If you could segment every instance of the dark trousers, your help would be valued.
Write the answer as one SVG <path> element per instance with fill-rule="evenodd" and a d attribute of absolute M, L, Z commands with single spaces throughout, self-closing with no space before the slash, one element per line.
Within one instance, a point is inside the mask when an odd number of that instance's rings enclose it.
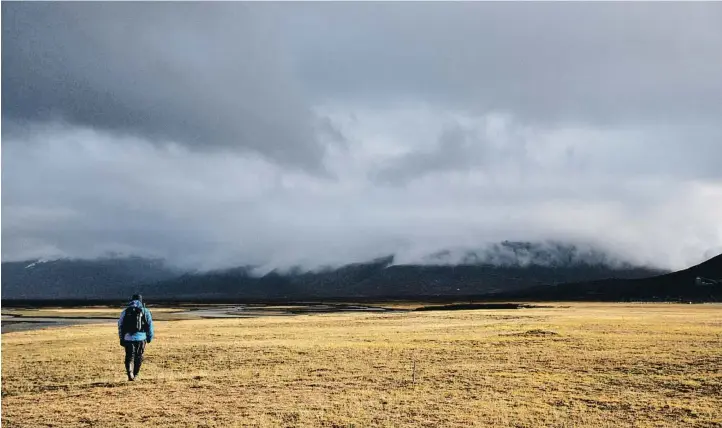
<path fill-rule="evenodd" d="M 133 364 L 133 371 L 132 369 L 133 377 L 139 373 L 143 360 L 143 356 L 145 348 L 146 341 L 125 341 L 125 366 L 127 374 L 130 376 L 131 370 L 131 361 Z"/>

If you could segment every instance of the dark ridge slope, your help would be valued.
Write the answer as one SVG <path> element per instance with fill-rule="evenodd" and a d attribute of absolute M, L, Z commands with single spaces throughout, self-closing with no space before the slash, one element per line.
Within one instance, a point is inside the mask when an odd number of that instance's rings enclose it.
<path fill-rule="evenodd" d="M 719 255 L 698 265 L 676 272 L 639 279 L 610 279 L 594 281 L 582 281 L 551 286 L 539 286 L 514 292 L 504 292 L 496 294 L 496 298 L 512 298 L 542 300 L 592 300 L 615 301 L 633 300 L 710 301 L 722 301 L 722 255 Z M 708 283 L 697 281 L 699 277 L 713 280 Z"/>
<path fill-rule="evenodd" d="M 100 299 L 125 298 L 143 284 L 171 279 L 180 273 L 176 270 L 168 267 L 163 261 L 138 257 L 128 257 L 124 258 L 106 258 L 91 260 L 65 259 L 46 261 L 2 262 L 2 299 Z"/>

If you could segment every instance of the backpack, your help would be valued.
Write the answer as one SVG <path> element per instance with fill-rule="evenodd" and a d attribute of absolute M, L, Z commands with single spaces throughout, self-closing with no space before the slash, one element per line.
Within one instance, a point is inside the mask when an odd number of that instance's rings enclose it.
<path fill-rule="evenodd" d="M 147 322 L 145 317 L 143 308 L 133 306 L 129 306 L 125 311 L 125 314 L 123 320 L 122 329 L 123 333 L 136 334 L 134 333 L 145 331 L 147 326 Z"/>

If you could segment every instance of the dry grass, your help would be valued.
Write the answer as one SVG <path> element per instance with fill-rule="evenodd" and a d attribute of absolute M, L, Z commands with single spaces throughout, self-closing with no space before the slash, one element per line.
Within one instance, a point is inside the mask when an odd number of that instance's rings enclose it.
<path fill-rule="evenodd" d="M 229 426 L 422 427 L 513 426 L 517 427 L 722 426 L 722 307 L 710 305 L 579 305 L 564 308 L 376 314 L 343 314 L 284 317 L 157 322 L 157 341 L 149 345 L 141 382 L 131 383 L 124 380 L 121 349 L 117 343 L 114 325 L 105 324 L 6 334 L 2 336 L 2 422 L 5 427 L 73 426 L 126 427 L 172 426 L 193 427 Z M 417 372 L 412 384 L 414 360 Z"/>

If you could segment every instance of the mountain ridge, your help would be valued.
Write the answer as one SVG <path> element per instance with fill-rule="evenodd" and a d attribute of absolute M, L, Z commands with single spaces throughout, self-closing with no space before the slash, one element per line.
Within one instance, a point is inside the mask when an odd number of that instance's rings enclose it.
<path fill-rule="evenodd" d="M 540 284 L 602 279 L 614 277 L 637 278 L 658 274 L 661 270 L 623 263 L 599 250 L 552 242 L 537 243 L 505 241 L 480 250 L 444 251 L 431 254 L 422 260 L 426 264 L 400 263 L 394 255 L 334 267 L 274 269 L 260 274 L 258 266 L 245 266 L 207 271 L 184 271 L 173 268 L 161 260 L 138 257 L 108 258 L 94 260 L 68 259 L 3 263 L 3 299 L 82 299 L 125 298 L 138 290 L 151 299 L 228 299 L 361 298 L 397 296 L 406 298 L 444 296 L 477 295 L 524 289 Z"/>
<path fill-rule="evenodd" d="M 499 299 L 560 300 L 573 300 L 577 301 L 590 300 L 622 301 L 633 300 L 666 300 L 689 301 L 722 301 L 722 253 L 692 267 L 669 273 L 642 278 L 618 278 L 590 281 L 575 282 L 549 286 L 537 286 L 526 289 L 496 293 L 493 297 Z"/>
<path fill-rule="evenodd" d="M 682 271 L 672 272 L 622 262 L 601 251 L 560 244 L 542 244 L 503 241 L 482 254 L 471 251 L 456 254 L 457 264 L 449 264 L 449 253 L 440 252 L 432 255 L 436 262 L 425 264 L 402 264 L 392 255 L 336 267 L 275 269 L 259 275 L 257 266 L 250 265 L 207 271 L 185 271 L 174 268 L 161 260 L 138 257 L 108 258 L 93 260 L 69 259 L 46 261 L 6 262 L 2 264 L 2 286 L 3 300 L 44 299 L 123 299 L 135 292 L 141 292 L 150 299 L 163 300 L 243 299 L 268 300 L 320 299 L 431 298 L 474 296 L 493 298 L 587 300 L 597 297 L 601 299 L 658 298 L 662 296 L 705 298 L 694 293 L 677 292 L 678 283 L 687 283 L 697 276 L 714 279 L 722 277 L 717 257 Z"/>

